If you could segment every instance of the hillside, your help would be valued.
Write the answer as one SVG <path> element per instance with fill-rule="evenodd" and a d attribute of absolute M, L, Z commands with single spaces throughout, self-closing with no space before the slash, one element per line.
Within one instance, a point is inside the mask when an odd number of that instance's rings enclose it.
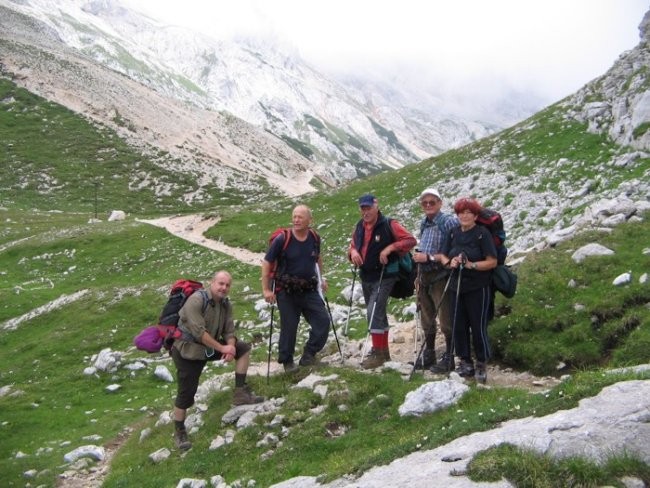
<path fill-rule="evenodd" d="M 5 77 L 0 82 L 0 217 L 0 345 L 6 353 L 0 356 L 0 469 L 6 486 L 131 486 L 177 486 L 185 478 L 209 479 L 219 474 L 229 486 L 254 486 L 389 485 L 391 463 L 413 479 L 422 473 L 414 459 L 447 471 L 460 466 L 457 486 L 488 482 L 524 486 L 597 486 L 650 483 L 646 395 L 650 357 L 650 220 L 650 157 L 648 153 L 648 15 L 638 47 L 622 55 L 607 73 L 567 99 L 500 133 L 406 167 L 293 199 L 277 195 L 262 175 L 250 176 L 250 189 L 238 190 L 212 182 L 202 192 L 167 164 L 169 155 L 146 152 L 122 138 L 123 131 L 99 124 L 27 90 Z M 422 188 L 434 185 L 442 191 L 447 210 L 456 197 L 471 194 L 502 212 L 509 232 L 510 261 L 520 278 L 517 295 L 511 300 L 498 296 L 498 316 L 489 327 L 495 356 L 491 371 L 524 381 L 483 386 L 417 374 L 407 381 L 410 342 L 391 342 L 402 353 L 393 368 L 369 374 L 358 369 L 359 346 L 367 334 L 361 303 L 349 304 L 346 293 L 354 279 L 344 253 L 357 215 L 356 197 L 374 191 L 383 210 L 417 232 L 419 215 L 416 198 Z M 168 357 L 141 353 L 132 346 L 132 337 L 155 319 L 171 282 L 181 275 L 207 281 L 215 269 L 229 269 L 235 277 L 232 294 L 239 334 L 254 343 L 255 389 L 270 400 L 250 424 L 239 424 L 239 414 L 229 409 L 233 367 L 217 364 L 208 368 L 197 408 L 192 411 L 194 449 L 183 455 L 174 450 L 157 465 L 150 456 L 172 446 L 169 412 L 175 386 L 155 373 L 157 366 L 174 370 Z M 292 378 L 277 373 L 265 378 L 271 311 L 262 303 L 257 264 L 232 257 L 262 252 L 271 229 L 285 224 L 297 200 L 312 206 L 321 235 L 332 310 L 342 354 L 332 333 L 321 365 Z M 219 250 L 209 250 L 143 221 L 193 212 L 213 226 L 205 234 L 219 243 Z M 462 392 L 456 402 L 415 417 L 399 414 L 407 396 L 421 388 L 443 388 L 438 393 Z M 412 330 L 414 302 L 396 300 L 389 303 L 394 340 Z M 585 257 L 579 252 L 596 243 L 611 252 Z M 514 446 L 507 441 L 526 424 L 532 430 Z M 70 452 L 91 445 L 92 454 L 70 462 Z M 114 208 L 128 211 L 125 221 L 106 221 Z M 573 450 L 552 450 L 563 435 Z M 476 479 L 469 471 L 470 458 L 483 469 Z M 349 337 L 341 334 L 348 312 L 351 316 Z M 492 447 L 462 450 L 475 441 Z M 616 281 L 629 271 L 629 280 Z"/>
<path fill-rule="evenodd" d="M 160 24 L 122 6 L 118 1 L 89 2 L 82 0 L 13 2 L 5 0 L 0 1 L 0 52 L 2 56 L 2 74 L 24 88 L 114 131 L 164 167 L 180 160 L 175 167 L 207 193 L 210 185 L 251 193 L 265 182 L 277 193 L 292 196 L 342 184 L 353 179 L 402 166 L 492 133 L 500 127 L 495 123 L 464 119 L 435 109 L 424 110 L 394 87 L 345 85 L 325 77 L 285 47 L 268 40 L 217 41 L 196 32 Z M 514 105 L 517 112 L 532 113 L 522 102 Z M 500 120 L 509 118 L 495 113 Z"/>

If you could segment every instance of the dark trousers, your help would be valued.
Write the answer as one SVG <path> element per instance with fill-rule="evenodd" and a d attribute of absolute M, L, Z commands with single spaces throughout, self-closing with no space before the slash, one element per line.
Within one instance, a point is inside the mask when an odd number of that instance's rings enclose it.
<path fill-rule="evenodd" d="M 277 303 L 280 314 L 280 330 L 278 363 L 291 363 L 293 360 L 299 322 L 302 314 L 310 326 L 310 330 L 308 340 L 304 347 L 305 351 L 313 355 L 320 351 L 325 345 L 329 334 L 330 319 L 323 300 L 317 291 L 312 291 L 301 293 L 289 294 L 282 290 L 277 293 Z"/>
<path fill-rule="evenodd" d="M 182 358 L 178 349 L 172 346 L 171 354 L 177 370 L 177 394 L 174 405 L 179 408 L 184 409 L 191 407 L 194 403 L 194 398 L 198 389 L 200 376 L 207 362 L 208 361 L 219 360 L 221 357 L 221 353 L 217 351 L 213 351 L 212 355 L 203 360 L 190 360 Z M 251 350 L 251 346 L 246 342 L 238 340 L 237 339 L 235 361 Z"/>
<path fill-rule="evenodd" d="M 375 334 L 382 334 L 390 329 L 387 316 L 387 304 L 390 294 L 397 279 L 396 275 L 388 278 L 384 277 L 381 281 L 379 279 L 375 281 L 362 281 L 362 289 L 367 309 L 367 320 L 370 333 Z"/>
<path fill-rule="evenodd" d="M 487 331 L 488 317 L 491 299 L 490 286 L 460 294 L 456 304 L 456 293 L 452 294 L 452 304 L 451 309 L 455 351 L 456 355 L 467 361 L 471 361 L 471 346 L 473 345 L 474 353 L 478 362 L 486 362 L 490 357 L 490 349 Z"/>

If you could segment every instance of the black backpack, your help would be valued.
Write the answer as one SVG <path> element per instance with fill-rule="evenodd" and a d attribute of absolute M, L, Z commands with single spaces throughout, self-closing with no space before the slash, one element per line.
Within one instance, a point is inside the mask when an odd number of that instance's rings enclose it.
<path fill-rule="evenodd" d="M 492 286 L 507 298 L 511 298 L 516 294 L 517 280 L 517 276 L 509 267 L 505 265 L 505 260 L 509 251 L 504 244 L 506 237 L 503 221 L 501 216 L 497 211 L 487 208 L 483 208 L 476 220 L 477 224 L 484 226 L 490 231 L 494 241 L 497 253 L 497 267 L 493 270 L 492 277 Z"/>
<path fill-rule="evenodd" d="M 180 317 L 179 312 L 189 297 L 195 292 L 199 291 L 203 298 L 203 302 L 202 311 L 205 312 L 208 304 L 207 292 L 203 288 L 203 284 L 194 280 L 184 279 L 179 279 L 172 286 L 167 300 L 159 317 L 157 325 L 149 326 L 140 332 L 134 339 L 134 343 L 138 349 L 153 353 L 158 352 L 163 347 L 170 351 L 174 341 L 182 336 L 182 332 L 178 328 L 178 322 Z"/>
<path fill-rule="evenodd" d="M 178 322 L 180 317 L 179 312 L 187 300 L 193 293 L 199 291 L 203 299 L 202 313 L 206 310 L 208 303 L 207 293 L 203 288 L 203 284 L 194 280 L 184 279 L 179 279 L 172 285 L 167 302 L 164 306 L 158 321 L 157 327 L 161 330 L 161 335 L 164 337 L 163 344 L 166 349 L 170 350 L 174 340 L 181 337 L 181 332 L 178 328 Z"/>
<path fill-rule="evenodd" d="M 497 262 L 499 265 L 503 265 L 507 256 L 508 251 L 504 244 L 506 237 L 506 233 L 504 229 L 503 219 L 497 211 L 487 208 L 483 208 L 480 212 L 476 220 L 476 223 L 487 228 L 492 236 L 494 241 L 497 253 Z"/>

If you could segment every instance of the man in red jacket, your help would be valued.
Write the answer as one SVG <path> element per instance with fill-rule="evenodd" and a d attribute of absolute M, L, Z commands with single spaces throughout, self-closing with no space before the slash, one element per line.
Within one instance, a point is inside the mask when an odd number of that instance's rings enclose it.
<path fill-rule="evenodd" d="M 416 245 L 416 239 L 398 221 L 383 216 L 378 206 L 378 202 L 374 195 L 366 194 L 358 199 L 361 216 L 353 233 L 349 249 L 349 259 L 359 270 L 363 293 L 367 309 L 368 325 L 372 340 L 372 348 L 370 354 L 362 361 L 361 366 L 365 369 L 377 368 L 390 360 L 388 341 L 388 333 L 389 327 L 386 308 L 389 295 L 398 277 L 398 258 Z"/>

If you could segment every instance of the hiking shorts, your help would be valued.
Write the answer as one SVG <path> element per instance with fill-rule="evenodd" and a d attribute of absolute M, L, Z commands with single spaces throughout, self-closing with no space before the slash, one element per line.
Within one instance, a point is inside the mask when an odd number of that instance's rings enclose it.
<path fill-rule="evenodd" d="M 179 351 L 173 346 L 171 350 L 173 360 L 175 364 L 177 372 L 177 394 L 174 405 L 178 408 L 182 409 L 186 409 L 192 406 L 195 402 L 194 398 L 198 389 L 200 376 L 207 362 L 221 359 L 221 353 L 216 351 L 204 360 L 190 360 L 182 358 Z M 235 345 L 236 349 L 235 361 L 251 350 L 251 346 L 246 342 L 237 340 Z"/>

